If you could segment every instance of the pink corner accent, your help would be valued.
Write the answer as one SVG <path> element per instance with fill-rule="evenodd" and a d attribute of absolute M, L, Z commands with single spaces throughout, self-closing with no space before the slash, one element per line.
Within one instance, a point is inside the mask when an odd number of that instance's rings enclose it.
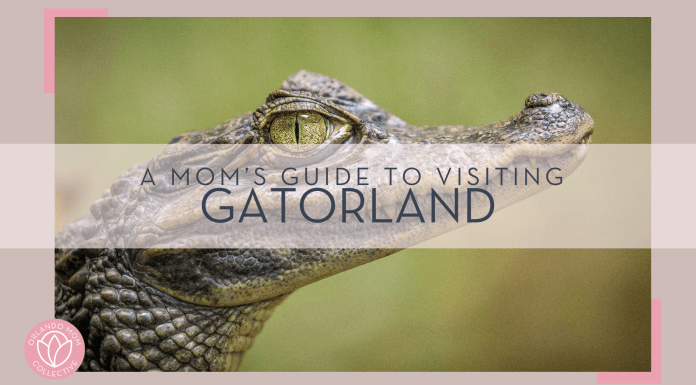
<path fill-rule="evenodd" d="M 597 384 L 661 384 L 661 300 L 657 299 L 652 299 L 651 304 L 651 372 L 603 372 L 597 373 Z"/>
<path fill-rule="evenodd" d="M 55 17 L 108 17 L 108 9 L 44 9 L 44 93 L 55 93 Z"/>

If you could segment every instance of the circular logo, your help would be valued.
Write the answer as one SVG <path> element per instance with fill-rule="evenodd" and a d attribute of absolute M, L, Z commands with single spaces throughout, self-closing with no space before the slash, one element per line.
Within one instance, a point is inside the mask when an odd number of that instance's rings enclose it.
<path fill-rule="evenodd" d="M 31 329 L 25 341 L 25 356 L 28 363 L 35 372 L 45 378 L 54 379 L 64 378 L 75 372 L 82 363 L 85 353 L 85 342 L 77 328 L 68 322 L 57 319 L 50 319 L 39 323 Z"/>

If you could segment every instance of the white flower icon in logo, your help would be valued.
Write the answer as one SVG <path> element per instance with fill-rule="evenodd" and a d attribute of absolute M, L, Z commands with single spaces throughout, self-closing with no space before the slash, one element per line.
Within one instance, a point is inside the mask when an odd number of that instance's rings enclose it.
<path fill-rule="evenodd" d="M 44 363 L 54 368 L 56 368 L 66 362 L 72 352 L 72 341 L 67 338 L 64 334 L 58 331 L 50 331 L 44 335 L 42 339 L 37 342 L 37 350 L 40 357 Z"/>

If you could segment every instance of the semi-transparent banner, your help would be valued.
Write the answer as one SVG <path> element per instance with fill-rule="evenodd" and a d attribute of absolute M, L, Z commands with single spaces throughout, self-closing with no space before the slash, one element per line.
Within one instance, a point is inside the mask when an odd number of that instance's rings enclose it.
<path fill-rule="evenodd" d="M 56 145 L 56 248 L 451 248 L 650 248 L 650 145 L 537 144 L 499 145 L 460 144 L 358 145 L 291 145 L 223 144 L 125 145 Z M 101 197 L 83 191 L 97 186 L 104 191 Z"/>

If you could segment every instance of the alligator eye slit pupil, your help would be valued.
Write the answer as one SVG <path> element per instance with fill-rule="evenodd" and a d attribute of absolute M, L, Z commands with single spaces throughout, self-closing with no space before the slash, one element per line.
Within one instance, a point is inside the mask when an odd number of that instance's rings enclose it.
<path fill-rule="evenodd" d="M 295 135 L 296 143 L 299 144 L 299 123 L 296 117 L 295 122 Z"/>

